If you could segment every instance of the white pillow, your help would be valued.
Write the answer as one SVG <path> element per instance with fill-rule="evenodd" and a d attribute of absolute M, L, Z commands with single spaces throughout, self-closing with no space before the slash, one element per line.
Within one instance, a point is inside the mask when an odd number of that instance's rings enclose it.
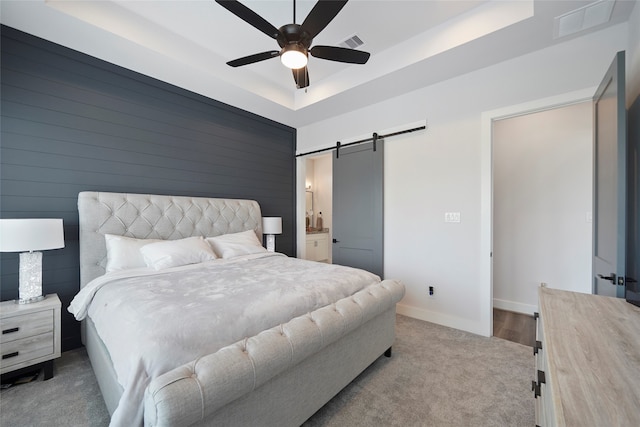
<path fill-rule="evenodd" d="M 203 237 L 192 237 L 176 240 L 168 240 L 143 246 L 140 250 L 146 264 L 148 266 L 158 270 L 179 266 L 198 263 L 216 259 L 216 255 L 205 241 Z"/>
<path fill-rule="evenodd" d="M 253 230 L 247 230 L 247 231 L 222 235 L 214 237 L 210 237 L 206 239 L 218 256 L 222 258 L 231 258 L 236 256 L 259 253 L 267 251 L 262 245 Z"/>
<path fill-rule="evenodd" d="M 107 254 L 106 272 L 122 270 L 142 267 L 146 267 L 145 260 L 140 252 L 140 248 L 151 243 L 162 241 L 158 239 L 139 239 L 117 235 L 105 234 Z"/>

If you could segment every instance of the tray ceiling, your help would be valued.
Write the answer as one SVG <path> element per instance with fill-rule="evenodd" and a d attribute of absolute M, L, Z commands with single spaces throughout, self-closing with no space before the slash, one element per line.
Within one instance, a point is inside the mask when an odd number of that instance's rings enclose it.
<path fill-rule="evenodd" d="M 357 49 L 371 52 L 371 58 L 366 65 L 343 64 L 309 57 L 310 87 L 297 90 L 290 71 L 276 58 L 237 68 L 226 66 L 227 61 L 255 53 L 277 49 L 276 42 L 230 13 L 212 0 L 119 1 L 2 0 L 0 20 L 4 24 L 107 61 L 283 123 L 297 127 L 417 89 L 456 76 L 625 21 L 636 2 L 631 0 L 606 1 L 488 0 L 454 1 L 351 0 L 338 15 L 314 40 L 313 44 L 338 45 L 355 35 L 365 43 Z M 293 2 L 282 0 L 247 0 L 242 2 L 276 27 L 293 22 Z M 577 27 L 576 32 L 558 38 L 558 22 L 572 23 L 571 18 L 560 18 L 574 11 L 588 9 L 595 3 L 611 3 L 609 19 L 602 12 L 607 7 L 597 7 L 600 21 L 594 25 Z M 297 0 L 296 22 L 301 23 L 316 1 Z"/>

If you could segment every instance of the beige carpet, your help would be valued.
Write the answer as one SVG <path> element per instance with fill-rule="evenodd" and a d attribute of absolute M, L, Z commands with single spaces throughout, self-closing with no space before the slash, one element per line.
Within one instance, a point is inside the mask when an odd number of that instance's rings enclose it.
<path fill-rule="evenodd" d="M 534 426 L 534 399 L 530 387 L 534 369 L 534 359 L 530 347 L 497 338 L 486 338 L 398 315 L 396 341 L 391 358 L 381 357 L 346 388 L 305 423 L 305 427 L 320 426 L 451 426 L 459 427 L 480 426 Z M 52 426 L 108 426 L 108 416 L 84 349 L 65 352 L 55 363 L 54 379 L 44 382 L 40 380 L 3 390 L 0 394 L 0 427 Z"/>

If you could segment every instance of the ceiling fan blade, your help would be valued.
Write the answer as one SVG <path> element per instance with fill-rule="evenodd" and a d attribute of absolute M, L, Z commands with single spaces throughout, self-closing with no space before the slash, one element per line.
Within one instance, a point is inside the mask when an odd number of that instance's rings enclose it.
<path fill-rule="evenodd" d="M 309 33 L 310 37 L 313 38 L 323 30 L 335 17 L 346 4 L 348 0 L 343 0 L 339 1 L 333 0 L 319 0 L 312 9 L 301 26 L 305 31 Z"/>
<path fill-rule="evenodd" d="M 305 65 L 305 67 L 298 69 L 292 69 L 293 74 L 296 85 L 299 89 L 309 86 L 309 78 L 308 69 Z"/>
<path fill-rule="evenodd" d="M 238 1 L 236 0 L 214 0 L 219 4 L 238 17 L 264 33 L 275 40 L 279 34 L 279 30 L 263 18 L 253 11 Z"/>
<path fill-rule="evenodd" d="M 236 59 L 231 61 L 227 62 L 227 64 L 233 67 L 237 67 L 254 63 L 273 58 L 274 57 L 279 56 L 279 51 L 266 51 L 268 52 L 263 52 Z"/>
<path fill-rule="evenodd" d="M 319 58 L 333 61 L 358 64 L 365 64 L 368 60 L 370 56 L 370 53 L 353 49 L 338 47 L 317 45 L 313 47 L 309 52 L 312 56 Z"/>

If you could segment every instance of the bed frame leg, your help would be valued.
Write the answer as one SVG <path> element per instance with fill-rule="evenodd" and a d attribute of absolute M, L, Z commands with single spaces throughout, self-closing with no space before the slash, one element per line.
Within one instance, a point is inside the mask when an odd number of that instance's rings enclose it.
<path fill-rule="evenodd" d="M 392 353 L 392 347 L 390 347 L 384 352 L 384 356 L 389 357 L 387 358 L 391 357 Z"/>

